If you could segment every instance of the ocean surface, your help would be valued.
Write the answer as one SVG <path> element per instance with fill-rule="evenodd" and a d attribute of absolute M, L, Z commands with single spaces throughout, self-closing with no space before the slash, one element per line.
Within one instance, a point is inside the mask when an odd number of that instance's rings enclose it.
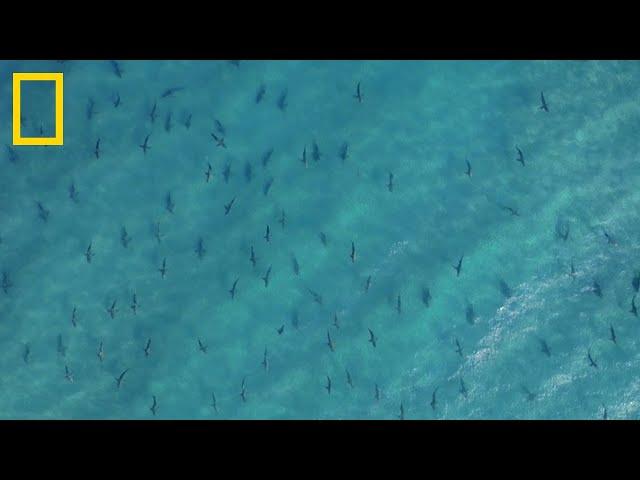
<path fill-rule="evenodd" d="M 595 419 L 635 419 L 640 411 L 640 321 L 631 310 L 640 279 L 640 154 L 640 63 L 623 61 L 0 61 L 0 415 L 4 419 Z M 12 145 L 12 72 L 64 72 L 64 147 Z M 22 89 L 22 136 L 50 136 L 55 129 L 54 88 L 51 82 L 26 82 Z"/>

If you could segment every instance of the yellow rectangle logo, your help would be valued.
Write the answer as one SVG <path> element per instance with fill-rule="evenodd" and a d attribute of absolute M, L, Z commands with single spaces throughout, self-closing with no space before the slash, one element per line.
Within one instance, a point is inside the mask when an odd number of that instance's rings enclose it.
<path fill-rule="evenodd" d="M 26 146 L 50 146 L 52 145 L 63 146 L 63 73 L 13 73 L 13 145 Z M 55 84 L 55 137 L 21 137 L 21 81 L 53 81 Z"/>

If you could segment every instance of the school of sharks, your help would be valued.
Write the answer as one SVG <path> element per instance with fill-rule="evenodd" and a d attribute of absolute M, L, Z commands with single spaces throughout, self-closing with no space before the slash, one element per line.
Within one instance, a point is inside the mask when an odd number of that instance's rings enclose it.
<path fill-rule="evenodd" d="M 506 135 L 483 147 L 481 134 L 460 149 L 440 139 L 437 124 L 446 107 L 430 113 L 432 124 L 397 123 L 395 131 L 350 125 L 378 120 L 394 108 L 393 101 L 372 85 L 377 62 L 336 62 L 336 80 L 320 94 L 304 100 L 287 76 L 295 68 L 321 69 L 326 62 L 279 62 L 281 70 L 270 77 L 257 71 L 266 61 L 202 61 L 184 68 L 192 75 L 165 81 L 161 69 L 183 69 L 178 61 L 32 61 L 41 70 L 65 72 L 65 147 L 16 147 L 7 140 L 0 170 L 0 270 L 1 418 L 309 418 L 420 419 L 443 418 L 611 418 L 605 387 L 589 392 L 590 377 L 637 361 L 635 343 L 625 343 L 637 313 L 640 271 L 625 259 L 615 283 L 586 261 L 600 253 L 577 254 L 575 245 L 588 241 L 600 252 L 620 250 L 623 228 L 565 206 L 554 208 L 552 222 L 540 210 L 546 201 L 527 202 L 527 190 L 554 180 L 553 194 L 577 188 L 568 175 L 545 176 L 539 143 L 563 140 L 552 134 L 531 135 L 529 123 L 548 133 L 567 103 L 556 88 L 528 86 L 519 121 L 499 123 L 495 113 L 473 121 L 487 123 L 485 133 L 520 128 L 522 139 Z M 610 302 L 613 313 L 580 321 L 591 336 L 565 347 L 567 324 L 538 322 L 537 308 L 552 306 L 547 318 L 558 317 L 562 302 L 549 300 L 552 291 L 562 290 L 577 309 Z M 541 275 L 524 251 L 499 252 L 512 238 L 525 245 L 528 238 L 543 238 L 552 254 L 544 281 L 531 293 L 531 279 Z M 568 405 L 537 412 L 535 404 L 549 402 L 570 376 L 580 379 L 579 391 L 565 394 L 586 407 L 572 412 Z M 433 157 L 389 139 L 420 136 L 420 130 L 429 128 Z M 509 355 L 497 365 L 510 373 L 508 382 L 473 372 L 498 354 Z M 43 135 L 53 122 L 24 114 L 21 127 Z M 528 354 L 513 352 L 517 314 L 535 317 L 516 337 Z M 473 407 L 488 391 L 495 395 L 493 408 Z M 437 189 L 439 201 L 423 201 L 429 188 Z M 320 117 L 334 129 L 313 127 Z M 619 381 L 633 382 L 633 366 Z M 614 349 L 625 350 L 622 359 L 612 357 Z M 339 69 L 364 65 L 354 73 Z M 330 100 L 337 106 L 321 113 Z M 501 411 L 499 400 L 512 405 Z M 561 372 L 569 362 L 573 373 Z"/>

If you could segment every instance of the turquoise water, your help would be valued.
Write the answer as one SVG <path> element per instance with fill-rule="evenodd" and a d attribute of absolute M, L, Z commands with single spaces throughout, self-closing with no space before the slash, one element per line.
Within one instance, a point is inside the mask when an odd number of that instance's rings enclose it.
<path fill-rule="evenodd" d="M 491 61 L 449 62 L 381 61 L 120 61 L 121 77 L 108 61 L 1 61 L 0 66 L 0 194 L 0 264 L 7 292 L 0 290 L 0 418 L 381 419 L 407 418 L 468 419 L 593 419 L 638 417 L 639 320 L 630 312 L 640 247 L 637 131 L 640 124 L 640 66 L 637 62 Z M 11 71 L 64 71 L 64 147 L 11 147 Z M 23 134 L 53 133 L 52 87 L 42 84 L 23 88 Z M 543 90 L 549 112 L 539 109 Z M 261 84 L 266 88 L 261 102 L 255 103 Z M 517 147 L 524 153 L 524 168 L 517 160 Z M 464 254 L 460 275 L 452 268 Z M 93 255 L 89 264 L 84 256 L 90 243 Z M 210 132 L 223 139 L 226 147 L 218 146 Z M 72 183 L 77 191 L 76 202 L 68 194 Z M 108 310 L 115 299 L 117 311 L 112 319 Z M 139 148 L 148 134 L 150 151 Z M 353 97 L 360 81 L 362 102 Z M 375 333 L 376 347 L 369 342 L 369 328 Z M 115 378 L 128 368 L 118 389 Z M 196 251 L 200 238 L 204 249 L 200 259 Z M 228 292 L 239 278 L 233 300 Z M 268 287 L 262 279 L 271 265 Z M 326 345 L 329 330 L 335 352 Z M 314 141 L 322 156 L 314 160 Z M 183 88 L 161 99 L 170 88 Z M 253 245 L 257 265 L 249 260 Z M 156 416 L 149 410 L 156 396 Z M 157 118 L 149 119 L 155 102 Z M 165 278 L 159 271 L 166 258 Z M 224 207 L 235 198 L 227 216 Z M 301 160 L 306 147 L 307 168 Z"/>

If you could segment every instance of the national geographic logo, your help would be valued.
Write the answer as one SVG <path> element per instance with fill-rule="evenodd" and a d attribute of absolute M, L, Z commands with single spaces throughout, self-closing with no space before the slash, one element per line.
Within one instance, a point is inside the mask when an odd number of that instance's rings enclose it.
<path fill-rule="evenodd" d="M 63 146 L 63 73 L 13 73 L 13 145 L 22 146 Z M 32 82 L 33 81 L 53 81 L 55 85 L 55 136 L 51 137 L 22 137 L 21 132 L 21 82 Z"/>

